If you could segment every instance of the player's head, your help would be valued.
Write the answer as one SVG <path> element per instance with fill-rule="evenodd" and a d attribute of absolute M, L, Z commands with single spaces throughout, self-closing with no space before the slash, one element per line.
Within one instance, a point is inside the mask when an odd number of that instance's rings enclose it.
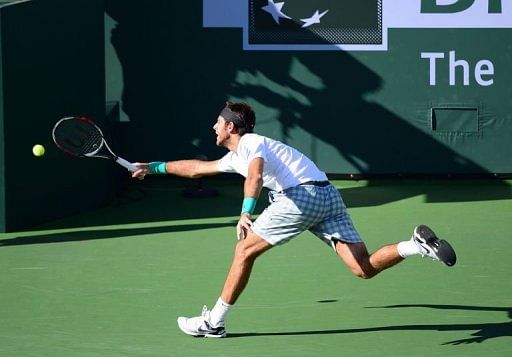
<path fill-rule="evenodd" d="M 220 116 L 227 122 L 233 122 L 235 132 L 241 136 L 247 133 L 252 133 L 254 129 L 255 123 L 255 114 L 252 108 L 248 104 L 240 102 L 233 103 L 228 101 L 226 104 L 225 108 L 221 111 Z"/>

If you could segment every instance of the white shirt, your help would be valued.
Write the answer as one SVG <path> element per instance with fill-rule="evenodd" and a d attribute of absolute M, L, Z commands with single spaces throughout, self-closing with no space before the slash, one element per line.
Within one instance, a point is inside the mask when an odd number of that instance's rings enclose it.
<path fill-rule="evenodd" d="M 236 172 L 247 178 L 249 163 L 256 158 L 261 158 L 264 160 L 263 172 L 263 186 L 275 191 L 281 191 L 287 188 L 299 185 L 301 183 L 309 181 L 327 181 L 327 177 L 325 173 L 319 169 L 309 158 L 297 150 L 285 144 L 267 137 L 252 133 L 243 135 L 240 140 L 236 153 L 231 151 L 219 160 L 218 165 L 219 172 Z"/>

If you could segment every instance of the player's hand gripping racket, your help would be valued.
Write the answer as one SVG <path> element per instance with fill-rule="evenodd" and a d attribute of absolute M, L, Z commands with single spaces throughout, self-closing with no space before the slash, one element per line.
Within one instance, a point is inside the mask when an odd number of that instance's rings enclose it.
<path fill-rule="evenodd" d="M 139 169 L 137 166 L 114 154 L 105 140 L 101 129 L 89 118 L 82 116 L 73 116 L 60 119 L 55 125 L 52 132 L 53 139 L 57 147 L 69 155 L 77 157 L 93 157 L 113 160 L 130 171 L 133 172 Z"/>

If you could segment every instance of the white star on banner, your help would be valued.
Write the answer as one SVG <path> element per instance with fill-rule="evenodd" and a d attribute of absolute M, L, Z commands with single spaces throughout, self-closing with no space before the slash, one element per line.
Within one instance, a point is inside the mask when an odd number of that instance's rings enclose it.
<path fill-rule="evenodd" d="M 292 18 L 284 14 L 281 10 L 285 2 L 274 3 L 274 0 L 268 0 L 268 4 L 267 5 L 262 7 L 262 9 L 272 15 L 273 18 L 278 25 L 279 23 L 279 19 L 281 18 L 290 19 Z"/>
<path fill-rule="evenodd" d="M 311 18 L 300 19 L 300 20 L 305 23 L 302 26 L 302 28 L 308 27 L 314 24 L 320 23 L 320 20 L 329 10 L 324 11 L 322 14 L 319 14 L 319 12 L 317 9 L 316 11 Z"/>

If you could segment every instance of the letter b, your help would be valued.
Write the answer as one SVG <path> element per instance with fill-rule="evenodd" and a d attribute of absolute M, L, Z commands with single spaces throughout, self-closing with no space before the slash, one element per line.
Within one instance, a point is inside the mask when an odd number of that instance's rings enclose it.
<path fill-rule="evenodd" d="M 438 5 L 438 0 L 421 0 L 421 13 L 455 13 L 464 11 L 471 7 L 474 4 L 475 0 L 457 0 L 451 4 Z M 502 0 L 488 0 L 488 13 L 502 13 Z"/>

